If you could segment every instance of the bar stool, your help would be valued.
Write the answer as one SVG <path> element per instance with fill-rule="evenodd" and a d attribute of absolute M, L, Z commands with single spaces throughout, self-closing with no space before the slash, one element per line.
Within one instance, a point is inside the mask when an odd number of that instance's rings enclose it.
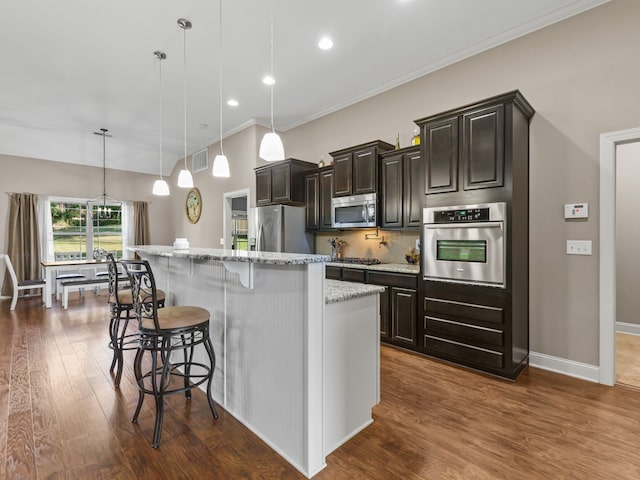
<path fill-rule="evenodd" d="M 130 279 L 135 313 L 138 320 L 139 338 L 138 348 L 134 362 L 134 371 L 139 390 L 139 399 L 132 421 L 136 423 L 146 394 L 153 395 L 156 407 L 155 423 L 152 447 L 157 448 L 160 442 L 163 421 L 164 405 L 164 395 L 184 393 L 187 399 L 191 399 L 191 390 L 206 382 L 206 393 L 209 406 L 214 418 L 218 418 L 211 392 L 215 363 L 215 355 L 209 332 L 209 324 L 210 314 L 206 309 L 193 306 L 171 306 L 160 309 L 158 308 L 156 283 L 150 266 L 146 260 L 121 260 Z M 194 360 L 194 348 L 202 344 L 207 354 L 209 365 Z M 148 371 L 142 372 L 143 358 L 147 352 L 150 356 L 151 366 Z M 183 359 L 175 358 L 174 352 L 183 351 Z M 175 377 L 183 382 L 171 382 Z"/>
<path fill-rule="evenodd" d="M 110 369 L 111 373 L 116 369 L 114 380 L 115 388 L 119 387 L 123 369 L 123 351 L 137 349 L 138 341 L 138 332 L 128 333 L 128 328 L 131 317 L 131 312 L 134 307 L 131 288 L 126 273 L 120 271 L 112 253 L 106 254 L 109 292 L 110 321 L 109 326 L 110 341 L 109 346 L 113 351 L 113 357 Z M 157 290 L 157 296 L 158 308 L 164 307 L 165 295 L 162 290 Z"/>

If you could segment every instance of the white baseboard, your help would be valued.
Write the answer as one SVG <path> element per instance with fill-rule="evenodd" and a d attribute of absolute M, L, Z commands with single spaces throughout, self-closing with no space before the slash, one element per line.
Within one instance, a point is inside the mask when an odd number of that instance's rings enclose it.
<path fill-rule="evenodd" d="M 592 365 L 534 352 L 530 352 L 529 357 L 529 364 L 534 367 L 578 378 L 597 383 L 599 383 L 599 366 Z"/>
<path fill-rule="evenodd" d="M 616 322 L 616 332 L 619 333 L 629 334 L 636 335 L 640 335 L 640 324 L 635 324 L 623 322 Z"/>

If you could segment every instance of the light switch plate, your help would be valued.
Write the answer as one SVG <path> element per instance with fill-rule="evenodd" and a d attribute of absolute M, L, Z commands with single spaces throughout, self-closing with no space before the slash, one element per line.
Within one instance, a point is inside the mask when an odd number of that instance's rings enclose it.
<path fill-rule="evenodd" d="M 567 240 L 566 249 L 566 253 L 569 255 L 592 255 L 592 241 L 584 240 Z"/>
<path fill-rule="evenodd" d="M 220 238 L 220 245 L 222 246 L 226 245 L 225 244 L 224 238 Z"/>
<path fill-rule="evenodd" d="M 415 248 L 416 250 L 420 250 L 420 239 L 416 239 L 415 242 Z"/>

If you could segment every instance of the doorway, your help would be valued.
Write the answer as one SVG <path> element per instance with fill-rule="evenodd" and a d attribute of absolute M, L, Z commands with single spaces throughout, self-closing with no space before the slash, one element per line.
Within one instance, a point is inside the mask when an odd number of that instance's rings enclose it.
<path fill-rule="evenodd" d="M 599 312 L 600 322 L 599 357 L 600 362 L 599 382 L 606 385 L 614 385 L 616 378 L 615 369 L 616 335 L 616 263 L 616 158 L 618 146 L 640 141 L 640 128 L 602 134 L 600 138 L 600 260 L 599 264 L 600 276 L 599 288 L 600 292 L 600 308 Z"/>
<path fill-rule="evenodd" d="M 637 221 L 638 181 L 640 177 L 640 141 L 617 145 L 615 170 L 616 180 L 616 238 L 615 242 L 616 272 L 616 316 L 615 369 L 616 383 L 635 388 L 640 388 L 640 316 L 640 297 L 638 297 L 638 286 L 640 282 L 640 258 L 637 254 L 637 246 L 640 235 L 640 222 Z"/>
<path fill-rule="evenodd" d="M 245 189 L 223 194 L 223 203 L 224 207 L 223 222 L 223 228 L 224 248 L 239 250 L 249 250 L 248 241 L 248 208 L 250 200 L 250 193 L 249 189 Z"/>

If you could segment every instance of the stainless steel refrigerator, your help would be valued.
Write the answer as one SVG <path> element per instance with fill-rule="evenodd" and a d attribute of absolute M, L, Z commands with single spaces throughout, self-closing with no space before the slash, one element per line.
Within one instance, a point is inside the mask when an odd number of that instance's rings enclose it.
<path fill-rule="evenodd" d="M 303 253 L 313 253 L 313 236 L 305 231 L 305 207 L 299 207 L 283 205 L 271 205 L 250 209 L 250 218 L 251 229 L 250 250 L 270 252 Z"/>

